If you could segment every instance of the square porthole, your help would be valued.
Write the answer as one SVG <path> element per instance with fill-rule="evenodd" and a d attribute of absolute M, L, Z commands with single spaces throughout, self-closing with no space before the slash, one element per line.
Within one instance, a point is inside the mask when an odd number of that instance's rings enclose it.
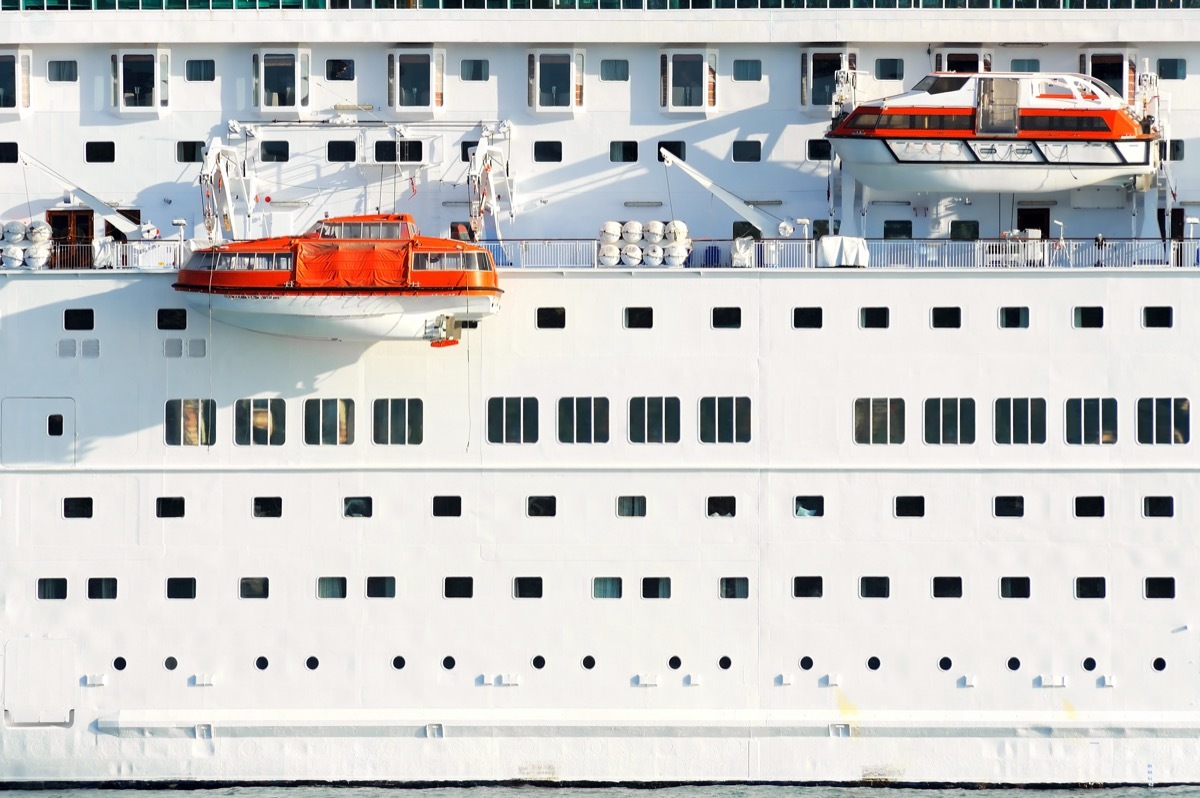
<path fill-rule="evenodd" d="M 347 578 L 343 576 L 323 576 L 317 578 L 316 595 L 318 599 L 345 599 L 347 596 Z"/>
<path fill-rule="evenodd" d="M 823 325 L 823 309 L 820 307 L 793 307 L 793 314 L 792 325 L 794 329 L 820 329 Z"/>
<path fill-rule="evenodd" d="M 62 414 L 51 414 L 47 416 L 47 435 L 51 437 L 61 437 L 64 433 L 64 418 Z"/>
<path fill-rule="evenodd" d="M 67 331 L 80 331 L 93 330 L 95 327 L 95 314 L 93 309 L 87 308 L 77 308 L 63 310 L 63 328 Z"/>
<path fill-rule="evenodd" d="M 713 329 L 737 329 L 741 327 L 741 307 L 713 307 L 712 312 L 711 323 Z"/>
<path fill-rule="evenodd" d="M 1090 517 L 1103 517 L 1105 514 L 1105 500 L 1103 496 L 1080 496 L 1075 498 L 1074 507 L 1074 515 L 1079 518 Z"/>
<path fill-rule="evenodd" d="M 282 497 L 254 497 L 252 504 L 252 515 L 256 518 L 279 518 L 282 514 Z"/>
<path fill-rule="evenodd" d="M 1174 577 L 1146 577 L 1144 583 L 1144 597 L 1148 599 L 1174 599 L 1176 595 L 1176 585 Z"/>
<path fill-rule="evenodd" d="M 935 598 L 961 598 L 963 595 L 963 582 L 962 577 L 956 576 L 937 576 L 932 578 L 932 596 Z"/>
<path fill-rule="evenodd" d="M 1142 319 L 1143 327 L 1148 328 L 1169 328 L 1173 327 L 1173 306 L 1147 306 L 1143 308 Z"/>
<path fill-rule="evenodd" d="M 87 586 L 88 600 L 114 600 L 117 598 L 118 586 L 118 580 L 114 577 L 93 577 L 88 579 Z"/>
<path fill-rule="evenodd" d="M 864 307 L 860 309 L 860 327 L 864 329 L 885 329 L 889 327 L 890 323 L 890 309 L 887 307 Z"/>
<path fill-rule="evenodd" d="M 1148 518 L 1155 517 L 1165 517 L 1169 518 L 1174 516 L 1174 501 L 1173 496 L 1147 496 L 1143 498 L 1143 516 Z"/>
<path fill-rule="evenodd" d="M 999 518 L 1024 517 L 1024 501 L 1023 496 L 996 496 L 994 499 L 994 513 L 995 517 Z"/>
<path fill-rule="evenodd" d="M 710 517 L 734 517 L 736 514 L 736 497 L 732 496 L 712 496 L 707 498 L 706 505 L 706 514 Z"/>
<path fill-rule="evenodd" d="M 1101 306 L 1076 306 L 1073 310 L 1073 326 L 1076 328 L 1102 328 L 1104 325 L 1104 308 Z"/>
<path fill-rule="evenodd" d="M 539 576 L 525 576 L 521 577 L 515 577 L 513 581 L 513 597 L 520 599 L 524 598 L 539 599 L 543 597 L 543 578 Z"/>
<path fill-rule="evenodd" d="M 936 329 L 943 328 L 951 328 L 956 329 L 962 327 L 962 313 L 960 307 L 935 307 L 931 309 L 931 326 Z"/>
<path fill-rule="evenodd" d="M 357 497 L 345 497 L 343 503 L 343 516 L 346 518 L 371 518 L 373 514 L 373 498 L 368 496 L 359 496 Z"/>
<path fill-rule="evenodd" d="M 859 596 L 863 598 L 878 598 L 885 599 L 890 597 L 890 577 L 884 576 L 865 576 L 860 578 Z"/>
<path fill-rule="evenodd" d="M 618 517 L 645 517 L 647 508 L 646 497 L 638 495 L 630 495 L 628 496 L 619 496 L 617 500 L 617 513 Z"/>
<path fill-rule="evenodd" d="M 69 497 L 63 499 L 62 512 L 64 518 L 93 518 L 93 499 L 90 497 Z"/>
<path fill-rule="evenodd" d="M 824 517 L 824 497 L 819 495 L 810 495 L 808 496 L 796 496 L 794 499 L 794 515 L 797 517 Z"/>
<path fill-rule="evenodd" d="M 37 598 L 40 600 L 65 600 L 67 597 L 67 579 L 56 577 L 54 578 L 39 578 L 37 581 Z"/>
<path fill-rule="evenodd" d="M 748 599 L 749 595 L 749 577 L 737 576 L 735 577 L 721 577 L 719 580 L 719 596 L 723 599 Z"/>
<path fill-rule="evenodd" d="M 166 579 L 166 598 L 173 600 L 192 600 L 196 598 L 197 590 L 197 580 L 193 577 L 171 577 Z"/>
<path fill-rule="evenodd" d="M 396 595 L 396 580 L 394 576 L 368 576 L 366 580 L 366 594 L 367 598 L 394 598 Z"/>
<path fill-rule="evenodd" d="M 1023 576 L 1007 576 L 1000 579 L 1000 597 L 1006 599 L 1026 599 L 1030 598 L 1031 592 L 1031 581 L 1029 577 Z"/>
<path fill-rule="evenodd" d="M 531 496 L 527 498 L 527 515 L 530 517 L 552 517 L 556 516 L 557 507 L 556 496 Z"/>
<path fill-rule="evenodd" d="M 925 496 L 897 496 L 895 499 L 894 508 L 896 517 L 924 517 L 925 513 Z"/>
<path fill-rule="evenodd" d="M 156 517 L 161 518 L 180 518 L 184 517 L 185 507 L 185 501 L 183 497 L 158 497 L 156 500 Z"/>
<path fill-rule="evenodd" d="M 642 579 L 642 599 L 669 599 L 671 596 L 671 577 L 646 577 Z"/>
<path fill-rule="evenodd" d="M 623 322 L 625 329 L 651 329 L 653 326 L 653 307 L 624 307 Z"/>
<path fill-rule="evenodd" d="M 564 307 L 539 307 L 536 311 L 536 327 L 540 329 L 561 329 L 565 328 L 566 320 L 566 313 Z"/>
<path fill-rule="evenodd" d="M 473 597 L 473 577 L 467 576 L 457 576 L 453 577 L 445 577 L 443 584 L 443 596 L 446 598 L 462 598 L 469 599 Z"/>
<path fill-rule="evenodd" d="M 187 330 L 187 311 L 183 308 L 161 308 L 157 310 L 156 324 L 158 330 Z"/>
<path fill-rule="evenodd" d="M 243 599 L 265 599 L 269 598 L 269 577 L 242 577 L 239 582 L 239 596 Z"/>
<path fill-rule="evenodd" d="M 460 517 L 462 514 L 462 500 L 460 496 L 433 496 L 432 510 L 434 517 Z"/>
<path fill-rule="evenodd" d="M 1026 306 L 1006 306 L 1000 308 L 999 316 L 1000 328 L 1016 328 L 1023 329 L 1029 327 L 1029 308 Z"/>
<path fill-rule="evenodd" d="M 821 598 L 823 595 L 823 577 L 810 575 L 808 576 L 795 576 L 793 579 L 793 597 L 800 598 Z"/>
<path fill-rule="evenodd" d="M 1106 597 L 1106 581 L 1105 577 L 1095 576 L 1090 577 L 1079 577 L 1075 579 L 1075 597 L 1078 599 L 1102 599 Z"/>
<path fill-rule="evenodd" d="M 621 577 L 595 577 L 592 582 L 593 590 L 593 598 L 600 599 L 618 599 L 622 598 L 623 588 L 623 581 Z"/>

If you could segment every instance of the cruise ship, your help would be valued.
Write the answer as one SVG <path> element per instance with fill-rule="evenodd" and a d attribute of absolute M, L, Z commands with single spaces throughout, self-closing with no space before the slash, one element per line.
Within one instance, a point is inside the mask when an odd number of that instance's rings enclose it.
<path fill-rule="evenodd" d="M 1190 439 L 1190 398 L 1200 396 L 1193 332 L 1200 335 L 1200 142 L 1200 4 L 1195 0 L 0 0 L 0 683 L 0 785 L 246 784 L 263 782 L 657 784 L 689 782 L 965 785 L 1200 783 L 1200 473 Z"/>

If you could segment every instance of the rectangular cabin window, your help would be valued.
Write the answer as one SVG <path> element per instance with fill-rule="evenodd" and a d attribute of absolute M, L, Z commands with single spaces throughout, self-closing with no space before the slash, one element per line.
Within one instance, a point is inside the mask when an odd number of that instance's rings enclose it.
<path fill-rule="evenodd" d="M 1002 398 L 996 400 L 994 408 L 994 442 L 1003 445 L 1014 444 L 1018 445 L 1041 444 L 1046 443 L 1046 400 L 1041 398 Z"/>
<path fill-rule="evenodd" d="M 975 440 L 975 400 L 970 398 L 935 398 L 925 400 L 924 415 L 924 439 L 926 444 L 973 444 Z"/>
<path fill-rule="evenodd" d="M 810 78 L 811 82 L 811 104 L 817 106 L 830 105 L 833 99 L 836 83 L 836 72 L 842 68 L 843 53 L 812 53 L 811 58 Z"/>
<path fill-rule="evenodd" d="M 0 55 L 0 109 L 10 108 L 17 108 L 17 60 L 15 55 Z"/>
<path fill-rule="evenodd" d="M 1147 599 L 1174 599 L 1176 595 L 1175 577 L 1146 577 L 1144 581 L 1144 597 Z"/>
<path fill-rule="evenodd" d="M 1111 445 L 1117 443 L 1117 400 L 1113 398 L 1076 398 L 1067 400 L 1065 404 L 1065 436 L 1067 444 L 1080 445 Z"/>
<path fill-rule="evenodd" d="M 1165 80 L 1184 80 L 1187 76 L 1187 71 L 1186 60 L 1181 58 L 1161 58 L 1157 60 L 1157 73 L 1159 78 Z"/>
<path fill-rule="evenodd" d="M 77 61 L 71 60 L 50 60 L 47 66 L 47 80 L 50 82 L 68 82 L 73 83 L 78 81 L 78 65 Z"/>
<path fill-rule="evenodd" d="M 215 81 L 215 63 L 213 59 L 191 59 L 185 61 L 185 80 L 188 82 L 210 82 Z"/>
<path fill-rule="evenodd" d="M 699 435 L 701 443 L 748 443 L 751 439 L 751 399 L 747 397 L 704 397 L 699 402 Z"/>
<path fill-rule="evenodd" d="M 723 599 L 748 599 L 749 595 L 749 577 L 739 576 L 737 577 L 720 577 L 719 582 L 719 590 L 718 595 Z"/>
<path fill-rule="evenodd" d="M 326 59 L 326 80 L 333 81 L 351 81 L 355 80 L 355 62 L 351 59 Z"/>
<path fill-rule="evenodd" d="M 1040 72 L 1040 59 L 1032 58 L 1013 58 L 1010 63 L 1010 71 L 1014 72 L 1029 73 L 1033 73 Z"/>
<path fill-rule="evenodd" d="M 296 107 L 297 85 L 296 76 L 297 56 L 292 53 L 265 53 L 262 58 L 262 106 L 267 107 Z"/>
<path fill-rule="evenodd" d="M 265 163 L 276 162 L 287 162 L 289 159 L 289 142 L 285 141 L 262 141 L 260 144 L 260 160 Z"/>
<path fill-rule="evenodd" d="M 570 54 L 540 54 L 538 58 L 538 108 L 569 107 L 572 103 L 573 86 L 572 77 L 572 58 Z"/>
<path fill-rule="evenodd" d="M 699 108 L 704 106 L 704 87 L 705 81 L 704 56 L 698 53 L 690 54 L 675 54 L 671 56 L 670 107 L 678 108 Z"/>
<path fill-rule="evenodd" d="M 410 399 L 397 398 L 393 399 L 376 399 L 373 404 L 373 442 L 382 445 L 420 445 L 423 441 L 423 400 L 414 398 Z"/>
<path fill-rule="evenodd" d="M 156 497 L 156 517 L 161 518 L 180 518 L 184 517 L 185 511 L 185 501 L 184 497 Z"/>
<path fill-rule="evenodd" d="M 678 397 L 632 397 L 629 403 L 629 438 L 631 443 L 678 443 L 680 439 L 680 401 Z"/>
<path fill-rule="evenodd" d="M 671 577 L 646 577 L 642 579 L 642 590 L 641 594 L 643 599 L 671 599 Z"/>
<path fill-rule="evenodd" d="M 874 74 L 876 80 L 903 80 L 904 76 L 904 63 L 903 59 L 895 58 L 877 58 L 875 61 Z"/>
<path fill-rule="evenodd" d="M 269 577 L 242 577 L 239 583 L 239 597 L 243 599 L 269 599 Z"/>
<path fill-rule="evenodd" d="M 1186 398 L 1140 398 L 1137 403 L 1137 440 L 1139 444 L 1187 444 L 1190 439 L 1190 401 Z"/>
<path fill-rule="evenodd" d="M 204 142 L 196 141 L 181 141 L 176 143 L 176 161 L 179 163 L 203 163 Z"/>
<path fill-rule="evenodd" d="M 621 577 L 613 577 L 595 577 L 593 580 L 593 598 L 600 599 L 618 599 L 622 598 L 623 586 Z"/>
<path fill-rule="evenodd" d="M 854 441 L 859 444 L 903 444 L 905 437 L 905 417 L 904 400 L 900 398 L 859 398 L 854 401 Z"/>
<path fill-rule="evenodd" d="M 1143 516 L 1148 518 L 1159 517 L 1174 517 L 1174 496 L 1167 496 L 1147 496 L 1143 498 Z"/>
<path fill-rule="evenodd" d="M 824 496 L 818 495 L 810 495 L 808 496 L 796 496 L 794 500 L 794 515 L 797 517 L 823 517 L 825 508 Z"/>
<path fill-rule="evenodd" d="M 1031 581 L 1029 577 L 1023 576 L 1007 576 L 1000 579 L 1000 597 L 1004 599 L 1029 599 L 1031 595 Z"/>
<path fill-rule="evenodd" d="M 567 444 L 582 443 L 607 443 L 609 439 L 609 400 L 604 397 L 562 397 L 558 403 L 558 442 Z"/>
<path fill-rule="evenodd" d="M 638 142 L 634 141 L 610 141 L 609 156 L 610 162 L 617 163 L 621 163 L 636 162 L 638 158 Z"/>
<path fill-rule="evenodd" d="M 116 600 L 118 592 L 118 582 L 116 578 L 112 577 L 93 577 L 88 579 L 87 588 L 87 595 L 89 600 Z"/>
<path fill-rule="evenodd" d="M 324 576 L 318 577 L 317 584 L 317 598 L 322 599 L 343 599 L 347 597 L 347 578 L 343 576 Z"/>
<path fill-rule="evenodd" d="M 460 79 L 465 82 L 484 82 L 489 80 L 489 61 L 486 59 L 464 59 L 460 61 Z"/>
<path fill-rule="evenodd" d="M 956 576 L 935 576 L 932 580 L 932 596 L 935 598 L 962 598 L 963 594 L 963 582 L 962 577 Z"/>
<path fill-rule="evenodd" d="M 505 443 L 531 444 L 538 442 L 538 400 L 534 397 L 493 397 L 488 399 L 486 412 L 488 443 Z"/>
<path fill-rule="evenodd" d="M 629 82 L 629 64 L 628 60 L 622 59 L 602 59 L 600 63 L 600 80 L 603 82 Z"/>
<path fill-rule="evenodd" d="M 733 80 L 739 82 L 757 82 L 762 80 L 762 62 L 758 59 L 735 59 L 733 63 Z"/>
<path fill-rule="evenodd" d="M 646 497 L 639 495 L 629 495 L 627 496 L 619 496 L 617 500 L 617 513 L 618 517 L 645 517 L 647 508 Z"/>
<path fill-rule="evenodd" d="M 307 399 L 305 403 L 305 443 L 309 445 L 348 445 L 354 443 L 354 399 Z"/>
<path fill-rule="evenodd" d="M 266 496 L 254 497 L 252 504 L 252 517 L 257 518 L 280 518 L 282 515 L 282 498 L 277 496 L 272 497 Z"/>
<path fill-rule="evenodd" d="M 356 142 L 352 140 L 336 140 L 327 142 L 327 161 L 334 163 L 353 163 L 357 157 L 357 149 Z"/>
<path fill-rule="evenodd" d="M 821 598 L 823 595 L 823 577 L 819 576 L 795 576 L 793 579 L 793 597 L 798 598 Z"/>
<path fill-rule="evenodd" d="M 215 401 L 211 399 L 172 399 L 165 403 L 165 444 L 172 446 L 210 446 L 215 443 L 216 411 Z"/>
<path fill-rule="evenodd" d="M 366 579 L 366 598 L 395 598 L 396 594 L 396 580 L 394 576 L 368 576 Z"/>
<path fill-rule="evenodd" d="M 399 96 L 397 104 L 402 107 L 431 107 L 431 55 L 410 53 L 397 55 L 397 67 Z"/>
<path fill-rule="evenodd" d="M 154 100 L 155 82 L 155 55 L 148 53 L 143 54 L 125 54 L 121 56 L 121 76 L 122 107 L 152 107 L 156 104 Z"/>
<path fill-rule="evenodd" d="M 37 581 L 37 598 L 40 600 L 65 600 L 67 597 L 67 578 L 39 578 Z"/>
<path fill-rule="evenodd" d="M 172 600 L 192 600 L 196 598 L 197 586 L 197 581 L 195 577 L 169 577 L 166 581 L 166 598 Z"/>
<path fill-rule="evenodd" d="M 235 445 L 266 445 L 277 446 L 285 443 L 285 419 L 286 405 L 282 398 L 237 399 L 234 406 Z"/>
<path fill-rule="evenodd" d="M 93 518 L 93 497 L 68 497 L 63 499 L 62 508 L 62 514 L 64 518 Z"/>

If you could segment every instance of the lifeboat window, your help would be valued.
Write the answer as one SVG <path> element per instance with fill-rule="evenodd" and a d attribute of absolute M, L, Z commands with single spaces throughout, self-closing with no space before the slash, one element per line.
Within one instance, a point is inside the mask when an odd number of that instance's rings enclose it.
<path fill-rule="evenodd" d="M 826 139 L 813 139 L 808 141 L 807 146 L 807 160 L 812 161 L 832 161 L 832 149 L 831 142 Z"/>
<path fill-rule="evenodd" d="M 422 252 L 413 254 L 411 268 L 415 271 L 437 271 L 460 270 L 464 269 L 462 253 L 457 252 Z"/>
<path fill-rule="evenodd" d="M 1147 577 L 1144 582 L 1144 596 L 1148 599 L 1174 599 L 1176 594 L 1175 583 L 1175 577 Z"/>
<path fill-rule="evenodd" d="M 336 237 L 346 239 L 363 239 L 363 223 L 345 223 L 339 225 Z"/>
<path fill-rule="evenodd" d="M 645 496 L 619 496 L 617 500 L 617 513 L 618 517 L 645 517 L 647 505 Z"/>
<path fill-rule="evenodd" d="M 819 495 L 812 495 L 810 496 L 796 496 L 794 500 L 794 515 L 797 517 L 824 517 L 824 497 Z"/>
<path fill-rule="evenodd" d="M 1117 400 L 1113 398 L 1075 398 L 1066 400 L 1065 436 L 1067 444 L 1080 445 L 1111 445 L 1117 443 Z"/>
<path fill-rule="evenodd" d="M 1106 581 L 1105 577 L 1077 577 L 1075 581 L 1075 597 L 1079 599 L 1102 599 L 1106 597 Z"/>
<path fill-rule="evenodd" d="M 455 577 L 445 577 L 443 584 L 443 596 L 446 598 L 464 598 L 469 599 L 473 597 L 473 577 L 467 576 L 459 576 Z"/>
<path fill-rule="evenodd" d="M 1029 577 L 1025 576 L 1007 576 L 1000 579 L 1000 597 L 1007 599 L 1026 599 L 1030 598 L 1031 592 L 1031 581 Z M 1011 669 L 1015 669 L 1010 664 Z"/>
<path fill-rule="evenodd" d="M 914 91 L 923 91 L 931 95 L 951 92 L 960 90 L 965 86 L 969 79 L 968 77 L 931 75 L 924 78 L 914 86 Z M 976 71 L 978 58 L 974 55 L 964 57 L 970 59 L 970 71 Z M 953 62 L 956 57 L 952 55 L 949 60 Z M 956 71 L 952 65 L 949 71 Z"/>
<path fill-rule="evenodd" d="M 1186 79 L 1187 75 L 1186 60 L 1177 58 L 1161 58 L 1157 60 L 1157 74 L 1160 79 L 1169 80 L 1181 80 Z"/>
<path fill-rule="evenodd" d="M 751 401 L 749 397 L 704 397 L 699 402 L 699 424 L 700 442 L 705 443 L 748 443 L 751 439 Z"/>
<path fill-rule="evenodd" d="M 646 577 L 642 579 L 642 589 L 641 594 L 643 599 L 669 599 L 671 596 L 671 577 Z"/>
<path fill-rule="evenodd" d="M 1137 439 L 1139 444 L 1187 444 L 1190 439 L 1190 403 L 1188 398 L 1139 398 L 1137 405 Z"/>
<path fill-rule="evenodd" d="M 215 401 L 211 399 L 172 399 L 165 403 L 165 443 L 172 446 L 185 445 L 195 445 L 212 446 L 215 441 L 216 412 Z"/>
<path fill-rule="evenodd" d="M 624 310 L 624 327 L 627 329 L 651 329 L 653 326 L 653 307 L 626 307 Z"/>
<path fill-rule="evenodd" d="M 823 577 L 819 576 L 797 576 L 793 578 L 793 597 L 798 598 L 821 598 L 823 595 Z"/>
<path fill-rule="evenodd" d="M 69 497 L 63 499 L 63 518 L 93 518 L 93 499 L 90 497 Z"/>
<path fill-rule="evenodd" d="M 1024 517 L 1024 496 L 996 496 L 994 499 L 994 515 L 999 518 L 1008 517 Z"/>
<path fill-rule="evenodd" d="M 1173 325 L 1173 308 L 1170 306 L 1147 306 L 1143 308 L 1143 326 L 1147 328 L 1171 328 Z"/>
<path fill-rule="evenodd" d="M 234 409 L 235 445 L 282 445 L 285 441 L 285 400 L 277 398 L 261 398 L 257 399 L 240 399 L 235 402 Z"/>
<path fill-rule="evenodd" d="M 322 599 L 343 599 L 347 597 L 347 581 L 346 577 L 338 576 L 324 576 L 317 579 L 317 598 Z"/>
<path fill-rule="evenodd" d="M 39 578 L 37 581 L 37 598 L 40 600 L 65 600 L 67 597 L 67 578 Z"/>
<path fill-rule="evenodd" d="M 629 403 L 629 439 L 631 443 L 678 443 L 680 439 L 680 400 L 676 397 L 632 397 Z"/>
<path fill-rule="evenodd" d="M 432 512 L 434 517 L 461 517 L 462 513 L 462 496 L 434 496 L 432 503 Z"/>
<path fill-rule="evenodd" d="M 282 497 L 254 497 L 252 504 L 252 516 L 256 518 L 280 518 L 282 514 Z"/>
<path fill-rule="evenodd" d="M 513 581 L 513 597 L 518 599 L 523 598 L 539 599 L 543 597 L 543 578 L 536 576 L 526 576 L 522 577 L 515 577 Z"/>
<path fill-rule="evenodd" d="M 538 439 L 538 400 L 533 397 L 493 397 L 488 400 L 487 413 L 488 443 L 536 443 Z"/>
<path fill-rule="evenodd" d="M 196 592 L 197 580 L 193 577 L 171 577 L 166 580 L 166 598 L 174 600 L 187 600 L 196 598 Z"/>
<path fill-rule="evenodd" d="M 963 582 L 962 577 L 956 576 L 937 576 L 932 578 L 932 596 L 935 598 L 961 598 L 963 595 Z"/>
<path fill-rule="evenodd" d="M 749 581 L 748 577 L 721 577 L 719 580 L 719 596 L 723 599 L 747 599 L 749 595 Z"/>
<path fill-rule="evenodd" d="M 878 598 L 885 599 L 890 597 L 890 577 L 886 576 L 865 576 L 860 578 L 859 594 L 861 598 Z"/>
<path fill-rule="evenodd" d="M 1110 130 L 1110 125 L 1104 118 L 1093 116 L 1069 116 L 1038 114 L 1022 114 L 1020 118 L 1020 125 L 1023 129 L 1031 131 L 1064 131 L 1087 132 L 1106 132 Z"/>
<path fill-rule="evenodd" d="M 239 588 L 239 596 L 243 599 L 265 599 L 269 598 L 269 577 L 244 577 L 240 579 Z"/>
<path fill-rule="evenodd" d="M 394 598 L 396 595 L 396 580 L 394 576 L 368 576 L 366 579 L 366 598 Z"/>
<path fill-rule="evenodd" d="M 330 162 L 355 162 L 357 155 L 357 149 L 355 141 L 336 140 L 327 142 L 327 160 Z"/>
<path fill-rule="evenodd" d="M 536 311 L 536 326 L 540 329 L 563 329 L 566 325 L 566 312 L 564 307 L 539 307 Z"/>
<path fill-rule="evenodd" d="M 731 518 L 736 516 L 736 496 L 709 496 L 706 501 L 706 516 L 712 518 Z"/>
<path fill-rule="evenodd" d="M 897 58 L 879 58 L 875 60 L 874 72 L 876 80 L 902 80 L 904 77 L 904 63 L 903 59 Z"/>
<path fill-rule="evenodd" d="M 861 444 L 903 444 L 905 439 L 905 407 L 903 398 L 860 398 L 855 400 L 854 409 L 854 434 L 855 442 Z"/>
<path fill-rule="evenodd" d="M 350 399 L 310 399 L 305 401 L 305 443 L 309 445 L 348 445 L 354 443 L 354 401 Z"/>
<path fill-rule="evenodd" d="M 376 399 L 373 404 L 373 442 L 382 445 L 420 445 L 423 441 L 423 399 L 412 399 L 396 398 L 394 399 Z"/>
<path fill-rule="evenodd" d="M 343 517 L 348 518 L 371 518 L 373 515 L 373 499 L 369 496 L 357 496 L 355 497 L 345 497 L 343 501 Z"/>
<path fill-rule="evenodd" d="M 1143 498 L 1143 517 L 1174 517 L 1174 503 L 1173 496 L 1147 496 Z"/>
<path fill-rule="evenodd" d="M 183 497 L 156 497 L 156 517 L 161 518 L 179 518 L 184 517 L 185 501 Z"/>
<path fill-rule="evenodd" d="M 1010 71 L 1024 73 L 1035 73 L 1040 71 L 1040 59 L 1025 59 L 1013 58 L 1010 63 Z"/>
<path fill-rule="evenodd" d="M 1003 398 L 996 400 L 994 408 L 995 443 L 1003 445 L 1012 444 L 1044 444 L 1046 440 L 1046 400 L 1041 398 Z"/>
<path fill-rule="evenodd" d="M 289 141 L 262 141 L 260 145 L 260 159 L 264 162 L 287 162 L 289 159 Z"/>
<path fill-rule="evenodd" d="M 607 443 L 609 439 L 609 400 L 604 397 L 562 397 L 558 404 L 558 439 L 560 443 Z"/>
<path fill-rule="evenodd" d="M 89 600 L 112 600 L 117 598 L 118 585 L 116 577 L 93 577 L 88 579 L 87 588 L 87 596 Z"/>
<path fill-rule="evenodd" d="M 185 330 L 187 327 L 187 313 L 186 309 L 180 308 L 160 308 L 157 312 L 157 328 L 161 330 Z"/>
<path fill-rule="evenodd" d="M 600 599 L 620 599 L 622 596 L 622 577 L 595 577 L 593 580 L 593 598 Z"/>
<path fill-rule="evenodd" d="M 896 517 L 925 517 L 925 496 L 897 496 L 894 500 L 894 513 Z"/>
<path fill-rule="evenodd" d="M 850 120 L 846 123 L 846 127 L 853 129 L 873 129 L 879 124 L 880 118 L 880 114 L 871 112 L 858 112 L 852 116 Z"/>

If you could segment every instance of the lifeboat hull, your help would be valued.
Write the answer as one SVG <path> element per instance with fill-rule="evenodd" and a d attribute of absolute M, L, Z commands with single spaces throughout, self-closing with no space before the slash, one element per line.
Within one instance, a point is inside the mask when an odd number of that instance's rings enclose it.
<path fill-rule="evenodd" d="M 184 300 L 194 309 L 228 325 L 260 333 L 312 340 L 359 341 L 399 340 L 412 341 L 438 341 L 458 337 L 458 323 L 481 321 L 499 312 L 499 296 L 487 294 L 463 295 L 411 295 L 310 293 L 304 294 L 263 293 L 213 294 L 187 292 Z"/>
<path fill-rule="evenodd" d="M 1157 168 L 1157 142 L 1143 140 L 1113 141 L 946 139 L 830 138 L 833 149 L 845 168 L 862 184 L 877 190 L 971 193 L 1050 193 L 1092 186 L 1125 184 L 1138 177 L 1153 174 Z"/>

